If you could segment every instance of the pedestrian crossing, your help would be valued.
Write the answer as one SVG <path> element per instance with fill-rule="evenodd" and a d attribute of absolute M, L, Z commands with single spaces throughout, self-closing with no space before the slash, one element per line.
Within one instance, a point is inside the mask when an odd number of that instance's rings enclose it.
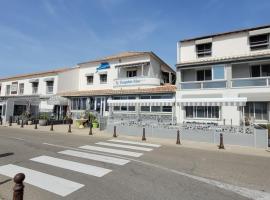
<path fill-rule="evenodd" d="M 144 155 L 144 153 L 149 152 L 161 146 L 160 145 L 141 142 L 137 142 L 125 140 L 112 139 L 105 142 L 98 142 L 93 145 L 85 145 L 75 148 L 67 149 L 58 152 L 59 156 L 63 155 L 68 158 L 73 158 L 82 159 L 83 163 L 71 161 L 71 160 L 45 155 L 43 155 L 29 159 L 32 163 L 38 163 L 49 167 L 67 170 L 75 173 L 79 173 L 99 178 L 101 178 L 107 175 L 113 171 L 112 169 L 108 169 L 103 167 L 95 166 L 98 162 L 106 163 L 119 166 L 123 166 L 131 162 L 128 157 L 140 157 Z M 20 166 L 11 164 L 0 166 L 0 174 L 6 176 L 13 178 L 18 173 L 24 173 L 26 177 L 24 182 L 31 185 L 63 197 L 69 195 L 85 186 L 84 184 L 79 183 L 60 177 Z M 93 165 L 84 163 L 95 161 Z"/>

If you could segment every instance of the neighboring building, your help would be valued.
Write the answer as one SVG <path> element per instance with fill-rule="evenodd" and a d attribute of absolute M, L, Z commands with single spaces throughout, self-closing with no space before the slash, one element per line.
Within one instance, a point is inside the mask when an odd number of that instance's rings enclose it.
<path fill-rule="evenodd" d="M 237 125 L 253 123 L 266 123 L 270 121 L 270 48 L 269 42 L 270 25 L 217 34 L 183 40 L 177 43 L 177 89 L 176 96 L 179 107 L 177 109 L 177 118 L 179 123 L 190 121 L 213 122 Z"/>
<path fill-rule="evenodd" d="M 70 100 L 70 108 L 74 118 L 78 118 L 83 113 L 87 110 L 99 113 L 102 117 L 110 115 L 116 117 L 117 114 L 127 114 L 133 117 L 139 113 L 149 115 L 172 115 L 172 105 L 168 106 L 157 105 L 153 106 L 149 104 L 141 106 L 141 102 L 153 99 L 173 99 L 175 94 L 175 86 L 171 84 L 175 82 L 175 71 L 168 65 L 152 52 L 126 52 L 87 62 L 81 63 L 74 70 L 63 73 L 59 76 L 59 81 L 62 85 L 58 95 L 66 97 Z M 78 81 L 77 83 L 70 87 L 71 77 L 73 78 L 72 83 Z"/>
<path fill-rule="evenodd" d="M 62 69 L 60 70 L 56 70 L 38 73 L 27 74 L 4 78 L 0 79 L 0 114 L 4 121 L 8 120 L 10 116 L 18 117 L 27 112 L 29 112 L 32 117 L 36 117 L 40 112 L 55 113 L 55 117 L 59 118 L 60 116 L 64 116 L 67 109 L 67 103 L 65 106 L 54 104 L 56 100 L 55 98 L 58 88 L 58 74 L 64 72 L 70 69 Z"/>

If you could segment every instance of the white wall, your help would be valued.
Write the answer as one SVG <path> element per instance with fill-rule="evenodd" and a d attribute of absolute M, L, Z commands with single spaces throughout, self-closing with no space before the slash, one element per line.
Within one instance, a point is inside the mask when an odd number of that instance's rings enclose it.
<path fill-rule="evenodd" d="M 74 91 L 77 91 L 79 88 L 79 68 L 76 68 L 62 72 L 58 74 L 58 83 L 59 81 L 58 88 L 58 93 Z"/>

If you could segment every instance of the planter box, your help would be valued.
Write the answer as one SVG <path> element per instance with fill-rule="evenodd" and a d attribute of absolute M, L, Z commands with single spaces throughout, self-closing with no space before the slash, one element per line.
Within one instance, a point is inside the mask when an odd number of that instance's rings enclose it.
<path fill-rule="evenodd" d="M 39 121 L 39 125 L 42 126 L 46 126 L 47 124 L 47 120 L 40 119 Z"/>

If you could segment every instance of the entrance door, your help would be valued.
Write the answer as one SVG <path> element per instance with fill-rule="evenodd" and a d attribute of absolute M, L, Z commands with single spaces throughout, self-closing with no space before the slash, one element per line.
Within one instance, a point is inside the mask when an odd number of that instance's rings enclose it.
<path fill-rule="evenodd" d="M 26 105 L 14 105 L 14 111 L 13 116 L 21 116 L 25 111 L 26 113 L 27 107 L 26 109 Z"/>

